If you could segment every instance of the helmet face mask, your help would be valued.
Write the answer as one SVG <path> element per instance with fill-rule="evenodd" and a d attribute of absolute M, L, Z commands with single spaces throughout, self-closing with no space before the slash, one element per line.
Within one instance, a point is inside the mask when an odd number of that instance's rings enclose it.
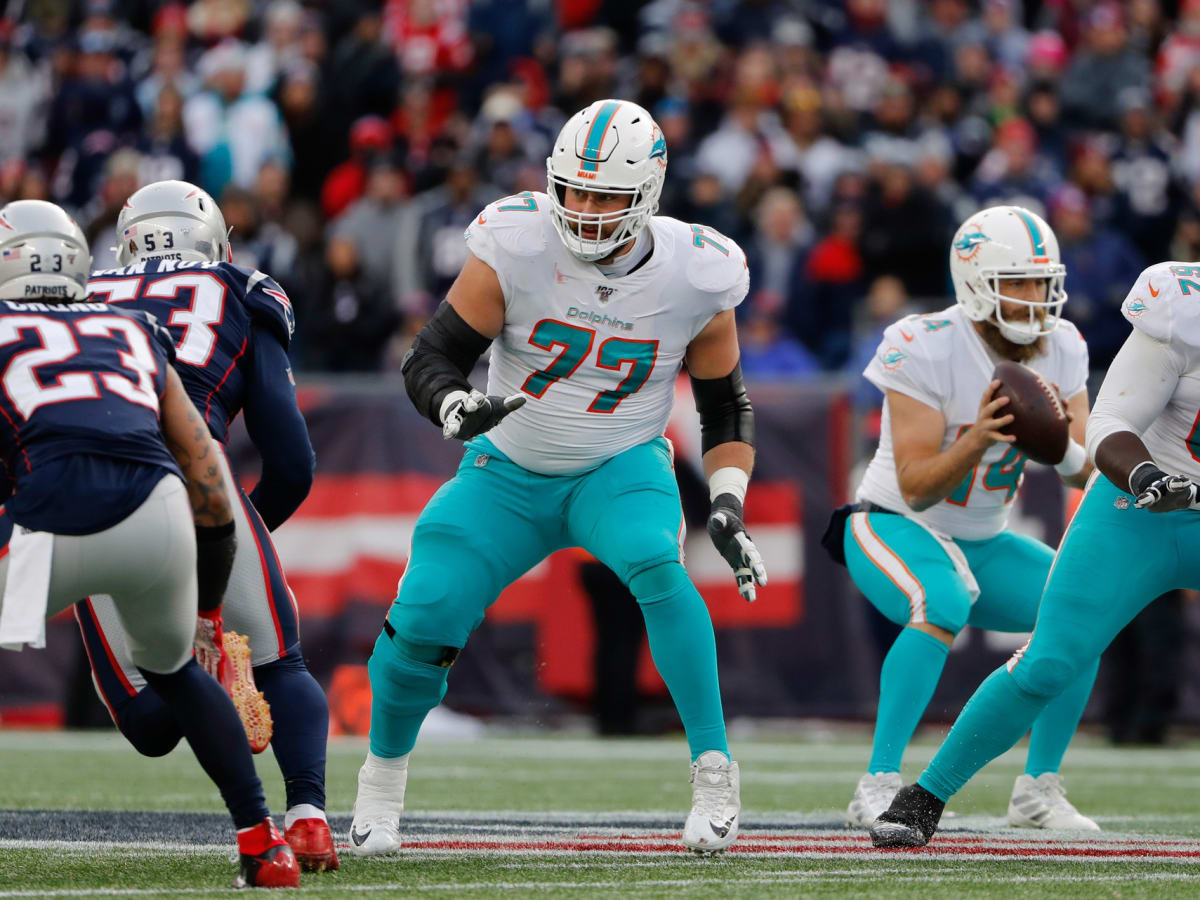
<path fill-rule="evenodd" d="M 119 264 L 125 266 L 150 259 L 173 259 L 196 262 L 216 262 L 232 260 L 227 229 L 222 213 L 212 197 L 196 186 L 183 181 L 163 181 L 151 184 L 134 193 L 126 202 L 119 215 L 116 227 L 117 245 L 115 249 Z"/>
<path fill-rule="evenodd" d="M 972 321 L 992 321 L 1006 340 L 1019 345 L 1031 344 L 1057 328 L 1067 297 L 1064 285 L 1066 270 L 1060 259 L 1057 239 L 1049 225 L 1032 211 L 1014 206 L 1000 206 L 983 210 L 969 218 L 957 231 L 951 245 L 950 264 L 957 302 Z M 1015 298 L 1008 296 L 1003 283 L 1015 280 L 1044 282 L 1041 299 Z"/>
<path fill-rule="evenodd" d="M 0 299 L 19 301 L 68 302 L 86 299 L 92 258 L 84 235 L 78 224 L 58 206 L 41 200 L 13 201 L 0 209 Z"/>
<path fill-rule="evenodd" d="M 657 210 L 666 168 L 666 142 L 649 113 L 635 103 L 603 99 L 575 114 L 562 129 L 547 160 L 547 181 L 554 227 L 570 252 L 587 262 L 603 259 L 637 236 Z M 628 206 L 610 212 L 576 212 L 567 208 L 567 191 L 572 188 L 600 194 L 629 196 Z M 595 236 L 584 235 L 584 229 L 595 228 Z"/>

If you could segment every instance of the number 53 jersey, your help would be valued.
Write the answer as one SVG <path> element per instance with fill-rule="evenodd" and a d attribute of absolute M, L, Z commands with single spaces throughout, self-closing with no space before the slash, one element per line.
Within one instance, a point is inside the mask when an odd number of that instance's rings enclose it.
<path fill-rule="evenodd" d="M 958 305 L 934 314 L 910 316 L 888 327 L 876 353 L 863 375 L 883 392 L 896 391 L 942 412 L 946 424 L 940 449 L 946 449 L 977 420 L 980 401 L 997 361 Z M 864 475 L 856 496 L 897 512 L 912 515 L 945 535 L 966 540 L 982 540 L 995 536 L 1006 527 L 1014 499 L 1022 479 L 1026 458 L 1013 446 L 1001 443 L 991 445 L 980 462 L 945 499 L 916 514 L 906 505 L 898 485 L 892 441 L 891 411 L 885 400 L 879 446 Z M 1044 352 L 1026 364 L 1057 386 L 1065 400 L 1086 389 L 1088 357 L 1086 344 L 1074 325 L 1065 320 L 1044 339 Z"/>
<path fill-rule="evenodd" d="M 226 262 L 212 263 L 151 259 L 131 266 L 94 272 L 88 283 L 89 299 L 149 311 L 176 341 L 176 368 L 188 394 L 217 440 L 225 443 L 229 425 L 244 405 L 245 380 L 242 371 L 253 351 L 252 333 L 255 327 L 267 328 L 286 350 L 295 325 L 291 303 L 283 289 L 267 275 Z"/>
<path fill-rule="evenodd" d="M 737 307 L 748 291 L 748 270 L 743 252 L 733 241 L 710 229 L 655 215 L 646 226 L 653 244 L 651 254 L 624 276 L 607 278 L 596 265 L 578 259 L 567 250 L 554 228 L 546 194 L 530 191 L 489 204 L 464 233 L 469 250 L 496 272 L 504 294 L 505 324 L 491 351 L 487 393 L 501 395 L 524 394 L 529 401 L 486 434 L 498 449 L 521 467 L 542 474 L 573 474 L 589 470 L 624 451 L 663 434 L 673 402 L 675 380 L 689 344 L 719 312 Z"/>

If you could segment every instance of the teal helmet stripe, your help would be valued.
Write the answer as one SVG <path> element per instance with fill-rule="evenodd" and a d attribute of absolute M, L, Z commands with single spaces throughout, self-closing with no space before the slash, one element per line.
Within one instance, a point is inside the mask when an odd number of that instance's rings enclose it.
<path fill-rule="evenodd" d="M 1045 256 L 1047 253 L 1045 242 L 1040 229 L 1035 219 L 1024 210 L 1019 208 L 1013 210 L 1022 221 L 1029 233 L 1033 249 L 1033 256 Z"/>
<path fill-rule="evenodd" d="M 594 172 L 598 170 L 597 162 L 606 132 L 617 109 L 621 105 L 620 101 L 607 101 L 601 108 L 593 121 L 589 130 L 582 156 L 585 161 L 581 163 L 581 170 Z"/>

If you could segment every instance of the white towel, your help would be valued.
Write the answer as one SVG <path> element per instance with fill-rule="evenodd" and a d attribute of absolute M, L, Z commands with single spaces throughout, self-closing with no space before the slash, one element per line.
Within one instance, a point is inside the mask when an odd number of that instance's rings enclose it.
<path fill-rule="evenodd" d="M 962 550 L 952 538 L 934 529 L 912 514 L 905 517 L 922 527 L 941 545 L 954 565 L 956 571 L 963 580 L 970 594 L 970 605 L 973 606 L 980 596 L 980 589 L 977 581 Z"/>
<path fill-rule="evenodd" d="M 20 526 L 15 526 L 9 544 L 10 553 L 8 573 L 0 616 L 0 648 L 20 651 L 26 643 L 35 649 L 44 649 L 46 642 L 45 627 L 51 571 L 54 534 L 47 532 L 28 531 Z"/>

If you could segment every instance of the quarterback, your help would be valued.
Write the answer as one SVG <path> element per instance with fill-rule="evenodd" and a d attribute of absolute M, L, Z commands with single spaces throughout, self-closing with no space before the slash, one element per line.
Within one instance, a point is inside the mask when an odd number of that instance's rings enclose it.
<path fill-rule="evenodd" d="M 415 525 L 409 563 L 368 665 L 373 694 L 369 752 L 360 774 L 349 843 L 351 852 L 368 856 L 395 851 L 411 752 L 424 717 L 444 696 L 449 668 L 502 589 L 558 548 L 582 546 L 618 574 L 637 599 L 645 617 L 651 653 L 682 718 L 692 758 L 693 805 L 684 827 L 683 844 L 701 853 L 722 850 L 736 839 L 740 807 L 737 765 L 729 758 L 718 681 L 714 635 L 708 611 L 682 565 L 683 521 L 665 429 L 678 370 L 687 363 L 701 420 L 704 462 L 713 504 L 707 529 L 748 601 L 766 581 L 765 568 L 742 523 L 742 505 L 753 460 L 753 415 L 741 377 L 733 310 L 748 293 L 745 255 L 730 239 L 710 229 L 655 215 L 666 171 L 667 145 L 650 114 L 632 102 L 604 99 L 576 113 L 562 129 L 547 160 L 548 190 L 500 199 L 485 208 L 465 232 L 470 257 L 434 317 L 418 335 L 402 369 L 412 403 L 449 437 L 467 442 L 459 471 L 432 498 Z M 466 376 L 490 344 L 487 394 L 473 390 Z"/>
<path fill-rule="evenodd" d="M 844 560 L 856 585 L 879 611 L 903 628 L 884 660 L 872 755 L 847 811 L 848 825 L 870 826 L 901 788 L 900 766 L 905 748 L 935 690 L 955 635 L 965 626 L 1007 632 L 1031 631 L 1054 553 L 1049 546 L 1006 527 L 1027 459 L 1002 430 L 1011 420 L 991 378 L 996 362 L 1008 359 L 1026 364 L 1059 388 L 1071 419 L 1072 438 L 1065 457 L 1056 467 L 1065 482 L 1082 488 L 1090 469 L 1082 443 L 1088 414 L 1086 345 L 1073 325 L 1059 317 L 1066 299 L 1056 236 L 1039 216 L 1022 208 L 1002 205 L 975 213 L 957 230 L 949 255 L 957 305 L 934 314 L 910 316 L 890 326 L 864 375 L 885 394 L 880 443 L 857 491 L 857 503 L 836 513 L 825 543 L 835 557 Z M 1093 661 L 1079 670 L 1058 699 L 1033 725 L 1025 773 L 1017 778 L 1007 814 L 1012 826 L 1097 829 L 1068 802 L 1057 771 L 1090 693 L 1097 666 Z"/>
<path fill-rule="evenodd" d="M 914 785 L 904 788 L 871 830 L 875 845 L 883 847 L 925 845 L 935 832 L 946 801 L 984 765 L 1013 745 L 1036 718 L 1045 714 L 1083 673 L 1092 669 L 1113 637 L 1157 596 L 1177 588 L 1200 589 L 1200 563 L 1193 549 L 1200 540 L 1200 516 L 1195 512 L 1200 474 L 1200 442 L 1200 314 L 1192 295 L 1200 290 L 1200 264 L 1165 262 L 1147 268 L 1134 283 L 1121 309 L 1134 328 L 1108 371 L 1087 428 L 1087 448 L 1098 469 L 1062 542 L 1042 599 L 1032 640 L 983 682 L 963 710 L 942 747 Z"/>

